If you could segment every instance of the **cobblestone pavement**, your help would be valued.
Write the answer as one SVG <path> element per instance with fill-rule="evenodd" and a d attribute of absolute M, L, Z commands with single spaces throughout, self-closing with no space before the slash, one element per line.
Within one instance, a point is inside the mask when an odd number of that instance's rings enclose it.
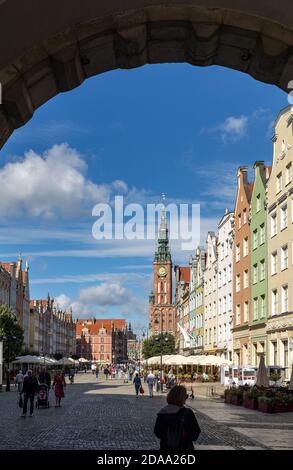
<path fill-rule="evenodd" d="M 165 403 L 165 396 L 155 396 L 152 400 L 147 396 L 135 398 L 132 385 L 117 380 L 109 381 L 99 380 L 97 383 L 91 374 L 78 374 L 73 385 L 67 385 L 61 408 L 52 406 L 48 409 L 36 410 L 34 417 L 20 418 L 21 411 L 17 404 L 17 393 L 13 391 L 0 393 L 0 449 L 103 449 L 136 449 L 146 450 L 158 449 L 158 441 L 153 432 L 157 412 Z M 202 432 L 195 446 L 196 449 L 266 449 L 266 443 L 258 438 L 259 428 L 266 434 L 289 433 L 292 443 L 293 419 L 278 415 L 261 417 L 254 412 L 241 417 L 225 414 L 225 404 L 199 398 L 188 402 L 194 410 L 200 425 Z M 51 405 L 54 405 L 53 390 L 50 394 Z M 255 425 L 257 425 L 257 432 L 251 432 Z"/>

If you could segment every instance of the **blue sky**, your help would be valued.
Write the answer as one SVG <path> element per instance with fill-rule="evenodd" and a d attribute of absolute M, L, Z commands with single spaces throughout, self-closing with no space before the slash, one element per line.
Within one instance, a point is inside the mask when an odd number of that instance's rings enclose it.
<path fill-rule="evenodd" d="M 201 242 L 205 240 L 207 230 L 214 230 L 226 207 L 233 210 L 236 184 L 236 170 L 239 165 L 253 165 L 255 160 L 272 161 L 272 124 L 280 109 L 288 105 L 287 95 L 276 87 L 260 83 L 246 75 L 220 67 L 199 68 L 181 64 L 147 66 L 131 70 L 116 70 L 90 79 L 71 92 L 60 94 L 38 110 L 28 124 L 16 131 L 1 151 L 0 178 L 0 257 L 3 261 L 16 259 L 19 253 L 30 263 L 31 298 L 45 298 L 48 292 L 65 308 L 71 305 L 76 317 L 123 317 L 131 320 L 137 329 L 148 324 L 148 294 L 152 284 L 152 263 L 155 241 L 97 241 L 92 236 L 92 208 L 96 203 L 112 201 L 115 195 L 122 194 L 127 202 L 149 203 L 160 202 L 161 193 L 165 192 L 168 202 L 200 203 L 201 209 Z M 173 242 L 173 257 L 177 263 L 187 263 L 190 253 L 181 251 L 179 245 Z"/>

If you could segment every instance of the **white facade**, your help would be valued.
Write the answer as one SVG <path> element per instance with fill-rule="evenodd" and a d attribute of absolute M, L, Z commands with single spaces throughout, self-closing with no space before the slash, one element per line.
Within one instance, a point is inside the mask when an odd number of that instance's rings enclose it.
<path fill-rule="evenodd" d="M 224 359 L 232 360 L 232 355 L 233 345 L 231 329 L 232 322 L 233 302 L 233 237 L 232 239 L 234 220 L 234 213 L 226 211 L 218 226 L 218 243 L 217 247 L 218 257 L 218 275 L 217 294 L 218 314 L 217 318 L 218 322 L 217 331 L 218 331 L 217 344 L 218 349 L 217 354 Z"/>
<path fill-rule="evenodd" d="M 207 253 L 206 268 L 204 274 L 204 351 L 211 354 L 215 354 L 217 349 L 218 327 L 218 322 L 217 318 L 218 314 L 218 306 L 217 285 L 218 281 L 217 276 L 218 267 L 217 260 L 217 238 L 214 232 L 208 232 L 207 243 Z"/>

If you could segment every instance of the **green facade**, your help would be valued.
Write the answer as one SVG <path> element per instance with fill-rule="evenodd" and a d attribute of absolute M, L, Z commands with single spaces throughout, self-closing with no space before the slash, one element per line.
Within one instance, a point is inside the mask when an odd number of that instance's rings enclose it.
<path fill-rule="evenodd" d="M 250 331 L 252 346 L 262 343 L 264 344 L 264 349 L 266 349 L 266 338 L 264 331 L 267 319 L 268 305 L 267 291 L 268 275 L 267 236 L 267 222 L 266 199 L 266 182 L 268 178 L 268 169 L 264 166 L 263 162 L 256 162 L 254 166 L 255 174 L 254 186 L 251 200 L 250 215 L 250 228 L 251 242 L 250 247 L 251 275 L 250 281 L 251 287 Z"/>

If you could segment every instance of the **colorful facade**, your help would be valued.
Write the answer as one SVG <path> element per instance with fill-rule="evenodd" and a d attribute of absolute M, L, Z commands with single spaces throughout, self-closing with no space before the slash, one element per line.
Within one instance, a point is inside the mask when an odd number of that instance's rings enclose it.
<path fill-rule="evenodd" d="M 250 363 L 256 366 L 259 362 L 259 353 L 265 353 L 265 360 L 267 349 L 266 333 L 267 311 L 267 247 L 267 214 L 266 191 L 266 186 L 270 175 L 271 167 L 266 167 L 262 161 L 257 161 L 254 165 L 254 185 L 251 199 L 249 220 L 250 224 L 250 236 L 251 242 L 250 261 L 251 304 L 249 324 L 250 336 Z"/>
<path fill-rule="evenodd" d="M 233 240 L 234 218 L 234 213 L 230 212 L 227 209 L 218 226 L 217 261 L 218 276 L 217 295 L 217 316 L 218 322 L 217 329 L 218 333 L 217 348 L 217 355 L 221 356 L 223 359 L 232 360 L 232 348 L 233 350 L 231 327 L 233 315 Z"/>
<path fill-rule="evenodd" d="M 249 323 L 251 302 L 250 259 L 250 227 L 248 221 L 251 197 L 253 188 L 253 184 L 249 183 L 248 178 L 248 169 L 245 167 L 240 167 L 237 174 L 238 180 L 238 185 L 234 215 L 234 236 L 233 259 L 233 360 L 236 365 L 248 365 L 250 362 L 250 344 Z"/>
<path fill-rule="evenodd" d="M 217 253 L 217 238 L 214 232 L 208 232 L 207 243 L 207 254 L 206 265 L 204 273 L 204 352 L 208 354 L 215 354 L 217 350 L 218 333 L 217 329 L 218 325 L 217 284 L 217 275 L 218 271 L 217 262 L 218 258 Z"/>
<path fill-rule="evenodd" d="M 268 360 L 270 364 L 285 367 L 285 377 L 289 380 L 293 359 L 293 228 L 293 176 L 292 172 L 293 160 L 293 111 L 290 106 L 281 111 L 275 123 L 275 127 L 272 172 L 267 187 L 268 223 L 268 321 L 267 326 Z"/>

